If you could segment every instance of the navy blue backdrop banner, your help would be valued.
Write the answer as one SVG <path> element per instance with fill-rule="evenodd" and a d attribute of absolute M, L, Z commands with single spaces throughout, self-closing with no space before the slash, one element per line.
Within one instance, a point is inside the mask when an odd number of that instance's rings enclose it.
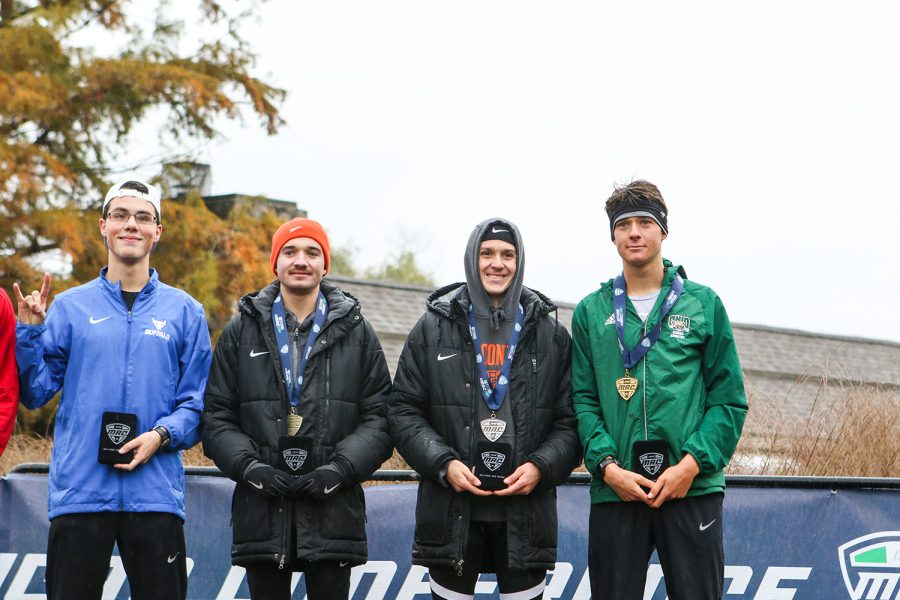
<path fill-rule="evenodd" d="M 834 480 L 731 477 L 725 499 L 724 526 L 726 559 L 724 600 L 900 600 L 900 480 Z M 351 595 L 354 600 L 392 598 L 407 600 L 425 600 L 430 597 L 426 569 L 411 566 L 410 559 L 416 491 L 416 483 L 377 484 L 366 487 L 370 561 L 352 570 Z M 189 573 L 189 598 L 225 600 L 249 599 L 243 569 L 230 566 L 230 504 L 233 482 L 211 474 L 194 474 L 188 476 L 186 529 Z M 46 514 L 47 477 L 45 473 L 12 472 L 0 480 L 0 598 L 37 600 L 44 597 L 43 581 L 48 524 Z M 588 487 L 572 483 L 558 488 L 560 524 L 559 562 L 548 576 L 545 598 L 586 599 L 590 597 L 587 562 Z M 115 555 L 104 592 L 104 599 L 126 599 L 130 593 L 120 559 Z M 644 600 L 664 600 L 666 596 L 661 570 L 654 556 L 649 567 Z M 498 597 L 494 577 L 482 576 L 475 591 L 477 599 Z M 295 574 L 293 599 L 304 599 L 305 588 L 302 576 Z"/>

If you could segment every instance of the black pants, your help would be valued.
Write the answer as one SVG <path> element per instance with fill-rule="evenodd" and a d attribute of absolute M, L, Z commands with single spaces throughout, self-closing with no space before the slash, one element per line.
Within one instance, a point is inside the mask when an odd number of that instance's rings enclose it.
<path fill-rule="evenodd" d="M 643 600 L 648 563 L 654 549 L 658 552 L 669 600 L 720 600 L 723 592 L 724 576 L 724 557 L 722 531 L 722 493 L 671 500 L 658 509 L 651 508 L 640 502 L 612 502 L 591 505 L 589 532 L 589 570 L 593 600 Z"/>
<path fill-rule="evenodd" d="M 76 598 L 89 600 L 101 598 L 104 583 L 108 576 L 113 546 L 117 543 L 133 600 L 170 600 L 187 598 L 187 575 L 183 521 L 176 515 L 168 513 L 101 512 L 62 515 L 51 520 L 49 533 L 46 574 L 46 591 L 49 600 L 69 599 Z"/>
<path fill-rule="evenodd" d="M 516 570 L 508 567 L 507 529 L 505 522 L 479 522 L 473 521 L 470 526 L 467 546 L 461 573 L 451 567 L 430 567 L 429 572 L 431 583 L 432 598 L 436 600 L 472 600 L 479 573 L 495 571 L 501 600 L 529 600 L 541 598 L 545 587 L 546 570 L 542 569 Z"/>
<path fill-rule="evenodd" d="M 252 600 L 287 600 L 291 598 L 290 583 L 293 571 L 303 571 L 305 580 L 308 600 L 347 600 L 349 596 L 350 576 L 351 566 L 335 561 L 298 561 L 281 569 L 275 564 L 266 563 L 246 567 L 247 580 Z"/>

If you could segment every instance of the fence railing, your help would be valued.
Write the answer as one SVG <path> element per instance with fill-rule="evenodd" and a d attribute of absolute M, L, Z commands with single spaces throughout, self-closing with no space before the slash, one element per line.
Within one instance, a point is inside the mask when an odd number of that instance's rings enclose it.
<path fill-rule="evenodd" d="M 726 475 L 726 485 L 732 487 L 783 488 L 832 489 L 888 490 L 900 489 L 900 478 L 825 477 L 809 476 L 730 475 Z M 377 470 L 368 480 L 376 482 L 412 482 L 420 480 L 418 474 L 412 470 L 391 469 L 393 470 Z M 9 473 L 36 474 L 49 474 L 49 463 L 22 463 L 13 468 Z M 218 468 L 211 466 L 187 466 L 185 470 L 187 476 L 225 477 Z M 577 471 L 570 474 L 566 485 L 590 485 L 591 475 L 583 471 Z"/>

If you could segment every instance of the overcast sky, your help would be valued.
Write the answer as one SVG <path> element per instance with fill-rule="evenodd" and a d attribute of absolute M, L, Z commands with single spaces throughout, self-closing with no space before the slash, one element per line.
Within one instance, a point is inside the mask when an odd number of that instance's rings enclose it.
<path fill-rule="evenodd" d="M 266 136 L 253 120 L 222 126 L 226 139 L 206 145 L 197 156 L 213 165 L 213 193 L 247 193 L 294 201 L 327 228 L 335 246 L 355 246 L 360 266 L 380 263 L 389 254 L 411 246 L 439 285 L 463 279 L 463 246 L 474 224 L 493 215 L 507 217 L 521 228 L 526 246 L 526 284 L 559 300 L 576 302 L 621 269 L 602 206 L 615 184 L 645 177 L 659 186 L 670 208 L 670 235 L 663 245 L 664 256 L 685 266 L 688 276 L 718 291 L 733 321 L 899 341 L 897 244 L 900 149 L 900 37 L 895 33 L 900 11 L 893 3 L 799 2 L 639 2 L 301 2 L 274 0 L 264 4 L 259 21 L 241 30 L 259 53 L 258 73 L 290 93 L 281 111 L 288 123 L 275 138 Z"/>

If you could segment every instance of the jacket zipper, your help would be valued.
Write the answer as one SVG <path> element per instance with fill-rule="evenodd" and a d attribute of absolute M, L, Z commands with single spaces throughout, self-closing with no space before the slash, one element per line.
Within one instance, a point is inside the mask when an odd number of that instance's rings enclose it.
<path fill-rule="evenodd" d="M 284 510 L 283 525 L 282 529 L 285 534 L 282 539 L 282 552 L 280 556 L 276 553 L 275 558 L 278 562 L 278 569 L 283 570 L 286 560 L 288 539 L 290 539 L 289 527 L 291 527 L 289 509 L 286 499 L 281 499 Z M 326 415 L 328 414 L 330 389 L 330 360 L 331 354 L 330 347 L 326 357 L 326 380 L 325 387 L 326 391 L 325 398 Z M 283 380 L 284 375 L 276 361 L 272 360 L 272 364 L 278 375 L 277 380 L 283 381 L 282 388 L 286 403 L 286 414 L 290 413 L 290 398 L 287 393 Z M 271 356 L 276 356 L 279 351 L 277 344 L 273 343 L 269 336 L 267 327 L 263 326 L 261 330 L 263 337 L 270 349 Z M 287 434 L 287 424 L 285 419 L 281 426 L 282 433 Z M 323 327 L 323 331 L 332 321 L 328 320 Z M 310 358 L 315 354 L 315 349 L 312 350 Z M 299 328 L 295 332 L 299 337 Z M 297 341 L 295 336 L 292 344 Z"/>
<path fill-rule="evenodd" d="M 127 313 L 126 340 L 125 367 L 125 373 L 126 379 L 123 386 L 122 407 L 122 412 L 126 412 L 127 410 L 128 376 L 127 376 L 130 357 L 131 341 L 132 311 L 128 309 Z"/>
<path fill-rule="evenodd" d="M 283 570 L 286 560 L 288 539 L 290 539 L 290 534 L 288 530 L 289 525 L 285 499 L 281 499 L 283 513 L 282 524 L 282 529 L 283 533 L 281 547 L 282 551 L 281 554 L 275 553 L 274 557 L 278 564 L 278 569 Z M 268 328 L 264 320 L 255 319 L 260 325 L 260 333 L 266 345 L 269 349 L 270 357 L 277 357 L 279 352 L 278 345 L 270 337 Z M 284 414 L 287 415 L 290 409 L 290 399 L 285 386 L 284 375 L 276 358 L 272 359 L 271 363 L 276 373 L 276 381 L 282 381 L 281 389 L 284 400 L 285 411 Z M 287 433 L 287 424 L 286 419 L 279 419 L 280 423 L 279 431 L 283 434 Z"/>
<path fill-rule="evenodd" d="M 643 418 L 644 430 L 644 440 L 649 439 L 649 428 L 647 408 L 647 400 L 646 393 L 647 385 L 646 372 L 647 354 L 645 354 L 642 361 L 642 378 L 643 382 L 642 389 Z M 646 321 L 644 321 L 642 329 L 642 338 L 646 333 Z"/>
<path fill-rule="evenodd" d="M 286 560 L 288 542 L 291 538 L 291 534 L 290 529 L 293 525 L 290 518 L 290 514 L 287 499 L 282 497 L 279 501 L 281 505 L 282 516 L 282 529 L 283 533 L 281 543 L 281 553 L 280 560 L 276 553 L 276 560 L 278 560 L 278 569 L 283 571 Z M 299 326 L 294 329 L 290 336 L 290 343 L 289 354 L 291 366 L 292 377 L 296 378 L 297 374 L 294 373 L 294 355 L 298 350 Z M 281 420 L 279 429 L 282 435 L 287 435 L 287 417 Z M 289 415 L 291 410 L 291 396 L 285 391 L 287 402 L 285 415 Z M 290 382 L 292 388 L 294 383 Z M 286 387 L 282 385 L 283 390 Z M 281 376 L 283 379 L 283 372 Z"/>
<path fill-rule="evenodd" d="M 132 310 L 126 307 L 127 311 L 126 330 L 126 348 L 124 369 L 125 379 L 123 387 L 122 404 L 122 413 L 127 412 L 128 382 L 128 367 L 130 359 L 132 318 Z M 124 511 L 124 505 L 123 501 L 124 495 L 124 474 L 120 472 L 118 477 L 119 497 L 119 512 Z M 124 304 L 124 299 L 121 300 Z"/>
<path fill-rule="evenodd" d="M 291 333 L 290 338 L 289 358 L 291 371 L 294 381 L 289 382 L 291 390 L 294 386 L 296 381 L 302 374 L 298 372 L 300 360 L 294 360 L 300 357 L 304 350 L 299 345 L 300 328 L 298 324 Z M 285 413 L 286 417 L 283 426 L 283 434 L 287 435 L 287 417 L 294 408 L 291 403 L 293 399 L 291 394 L 288 394 L 288 400 Z M 299 402 L 300 398 L 298 393 L 298 404 L 296 408 L 299 414 L 300 407 Z"/>
<path fill-rule="evenodd" d="M 458 577 L 461 577 L 462 575 L 464 561 L 465 560 L 461 559 L 456 563 L 456 573 Z"/>
<path fill-rule="evenodd" d="M 280 498 L 281 508 L 283 515 L 283 526 L 282 530 L 285 534 L 282 538 L 282 551 L 278 566 L 278 570 L 283 570 L 286 561 L 286 557 L 288 550 L 288 543 L 292 536 L 289 528 L 293 527 L 292 518 L 290 507 L 286 498 Z M 278 559 L 277 554 L 275 559 Z"/>
<path fill-rule="evenodd" d="M 283 497 L 279 499 L 283 516 L 282 519 L 282 529 L 283 533 L 282 540 L 282 551 L 278 566 L 278 570 L 283 570 L 286 559 L 288 542 L 291 538 L 291 534 L 290 529 L 293 525 L 291 518 L 288 501 L 287 499 Z M 283 419 L 280 419 L 281 423 L 279 428 L 282 435 L 287 435 L 287 416 Z M 290 404 L 291 400 L 289 395 L 285 392 L 287 399 L 287 408 L 285 415 L 290 414 L 291 406 Z M 296 337 L 290 341 L 293 347 L 296 343 Z M 293 353 L 291 354 L 291 363 L 293 363 Z M 295 330 L 295 335 L 299 332 Z M 293 364 L 292 365 L 292 374 L 293 372 Z M 281 388 L 284 389 L 284 384 Z"/>
<path fill-rule="evenodd" d="M 528 402 L 529 414 L 529 420 L 527 430 L 529 434 L 529 438 L 525 440 L 527 444 L 525 447 L 529 454 L 525 454 L 521 449 L 517 448 L 517 452 L 525 461 L 539 445 L 538 440 L 539 423 L 535 413 L 536 413 L 535 403 Z M 536 394 L 539 387 L 537 361 L 535 353 L 537 351 L 532 347 L 531 352 L 532 378 L 531 385 L 531 393 Z"/>

